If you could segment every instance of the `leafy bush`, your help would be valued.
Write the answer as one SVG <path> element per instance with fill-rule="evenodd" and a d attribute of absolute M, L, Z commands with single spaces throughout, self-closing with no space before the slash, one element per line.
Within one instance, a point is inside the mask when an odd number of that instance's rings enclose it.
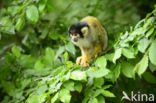
<path fill-rule="evenodd" d="M 102 1 L 94 0 L 91 3 L 86 0 L 72 1 L 74 0 L 68 0 L 68 2 L 63 2 L 63 0 L 53 1 L 55 0 L 35 0 L 31 1 L 23 0 L 20 1 L 16 0 L 13 1 L 9 0 L 5 2 L 0 10 L 0 38 L 1 36 L 0 45 L 0 55 L 2 56 L 0 60 L 0 88 L 2 92 L 0 95 L 3 98 L 1 103 L 45 103 L 59 103 L 57 102 L 72 103 L 102 103 L 109 102 L 107 103 L 125 102 L 121 100 L 121 92 L 125 90 L 128 94 L 131 91 L 142 91 L 146 93 L 156 93 L 155 85 L 156 83 L 156 78 L 153 73 L 156 69 L 156 38 L 156 7 L 152 12 L 147 14 L 146 18 L 139 21 L 139 16 L 135 7 L 133 7 L 133 3 L 128 0 L 109 1 L 109 0 Z M 93 59 L 89 68 L 82 68 L 78 65 L 75 64 L 75 59 L 80 53 L 70 41 L 67 32 L 68 27 L 73 23 L 78 21 L 86 15 L 92 15 L 98 17 L 107 30 L 109 38 L 109 48 L 113 48 L 113 51 L 109 52 L 103 54 L 96 59 Z M 138 22 L 135 26 L 128 28 L 130 23 L 132 25 L 136 23 Z M 128 6 L 124 4 L 129 3 Z"/>

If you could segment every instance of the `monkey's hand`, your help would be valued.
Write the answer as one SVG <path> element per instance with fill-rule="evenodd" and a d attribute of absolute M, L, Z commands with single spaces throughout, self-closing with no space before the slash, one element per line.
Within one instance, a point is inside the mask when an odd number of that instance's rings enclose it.
<path fill-rule="evenodd" d="M 77 64 L 82 66 L 83 67 L 88 67 L 89 65 L 90 59 L 82 56 L 81 56 L 77 58 L 76 63 Z"/>

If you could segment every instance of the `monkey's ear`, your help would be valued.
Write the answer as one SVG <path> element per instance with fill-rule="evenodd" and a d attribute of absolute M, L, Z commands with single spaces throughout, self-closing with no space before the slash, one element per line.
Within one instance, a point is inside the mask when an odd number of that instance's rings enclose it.
<path fill-rule="evenodd" d="M 81 30 L 81 31 L 84 36 L 88 34 L 88 27 L 83 27 Z"/>

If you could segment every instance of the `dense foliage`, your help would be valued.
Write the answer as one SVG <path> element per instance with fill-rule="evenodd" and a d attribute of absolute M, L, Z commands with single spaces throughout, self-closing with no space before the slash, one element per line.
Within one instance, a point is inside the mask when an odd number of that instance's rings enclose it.
<path fill-rule="evenodd" d="M 149 12 L 146 16 L 144 14 L 144 19 L 140 19 L 143 15 L 140 16 L 138 6 L 134 6 L 134 1 L 128 0 L 65 0 L 8 0 L 6 1 L 2 0 L 0 3 L 0 67 L 0 102 L 5 103 L 57 103 L 61 102 L 66 103 L 115 103 L 126 102 L 125 100 L 121 101 L 122 96 L 122 90 L 129 94 L 133 91 L 135 92 L 150 93 L 156 94 L 156 78 L 154 75 L 156 68 L 156 7 L 153 2 L 149 3 L 153 8 L 153 11 Z M 90 67 L 86 68 L 82 68 L 78 65 L 75 64 L 76 57 L 80 55 L 80 50 L 70 42 L 67 32 L 68 28 L 71 24 L 80 21 L 78 20 L 88 15 L 92 15 L 100 19 L 100 20 L 108 32 L 109 42 L 108 51 L 104 53 L 90 63 Z M 138 4 L 144 3 L 138 0 Z"/>

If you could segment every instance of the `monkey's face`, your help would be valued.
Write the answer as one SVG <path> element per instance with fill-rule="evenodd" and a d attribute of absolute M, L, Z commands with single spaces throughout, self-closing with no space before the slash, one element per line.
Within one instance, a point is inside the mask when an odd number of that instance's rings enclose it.
<path fill-rule="evenodd" d="M 80 34 L 76 33 L 72 33 L 70 34 L 69 34 L 72 41 L 72 42 L 76 42 L 74 43 L 78 42 L 79 38 L 80 40 Z"/>
<path fill-rule="evenodd" d="M 85 37 L 88 32 L 89 27 L 87 23 L 85 22 L 79 22 L 74 24 L 69 28 L 68 33 L 69 33 L 69 37 L 70 37 L 72 42 L 77 45 L 81 43 L 78 42 L 82 42 L 82 41 Z"/>

